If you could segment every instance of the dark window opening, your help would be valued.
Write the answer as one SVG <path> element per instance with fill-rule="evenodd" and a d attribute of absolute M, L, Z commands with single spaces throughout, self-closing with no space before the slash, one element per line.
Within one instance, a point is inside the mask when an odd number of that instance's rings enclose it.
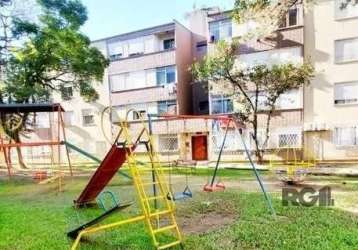
<path fill-rule="evenodd" d="M 68 100 L 72 99 L 73 95 L 73 91 L 72 87 L 63 87 L 62 91 L 61 92 L 61 96 L 63 100 Z"/>
<path fill-rule="evenodd" d="M 297 18 L 298 20 L 298 12 L 297 8 L 295 9 L 293 9 L 289 10 L 289 21 L 288 25 L 290 26 L 294 26 L 297 25 L 298 21 Z"/>
<path fill-rule="evenodd" d="M 175 40 L 173 37 L 172 39 L 168 39 L 163 41 L 163 44 L 164 50 L 173 49 L 175 46 Z"/>

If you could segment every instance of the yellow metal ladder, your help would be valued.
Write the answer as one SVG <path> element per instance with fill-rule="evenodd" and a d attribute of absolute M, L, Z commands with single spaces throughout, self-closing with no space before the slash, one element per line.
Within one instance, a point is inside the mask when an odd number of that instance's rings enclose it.
<path fill-rule="evenodd" d="M 154 149 L 152 137 L 144 124 L 143 123 L 143 128 L 138 138 L 136 143 L 145 145 L 151 164 L 151 169 L 139 167 L 136 158 L 134 145 L 127 145 L 123 143 L 124 146 L 128 148 L 127 157 L 128 164 L 138 196 L 148 229 L 152 238 L 154 245 L 157 249 L 166 249 L 178 245 L 182 243 L 182 236 L 176 221 L 175 214 L 175 205 L 173 201 L 168 199 L 169 191 L 168 184 L 165 182 L 164 171 L 160 163 L 159 158 Z M 131 142 L 132 140 L 127 124 L 123 123 L 121 125 L 125 142 Z M 143 175 L 147 173 L 151 171 L 153 179 L 149 182 L 143 181 Z M 153 194 L 149 194 L 148 190 L 153 186 L 157 192 Z"/>

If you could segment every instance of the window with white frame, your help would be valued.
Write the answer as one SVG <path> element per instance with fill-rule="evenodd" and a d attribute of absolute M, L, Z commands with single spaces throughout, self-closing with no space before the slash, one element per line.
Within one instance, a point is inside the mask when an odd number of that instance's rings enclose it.
<path fill-rule="evenodd" d="M 217 42 L 217 41 L 232 37 L 232 20 L 230 19 L 226 19 L 224 20 L 214 21 L 209 23 L 209 30 L 210 38 L 210 42 Z"/>
<path fill-rule="evenodd" d="M 358 144 L 358 127 L 356 126 L 349 126 L 347 127 L 336 127 L 334 130 L 334 141 L 337 146 L 357 146 Z"/>
<path fill-rule="evenodd" d="M 336 63 L 348 62 L 358 60 L 358 37 L 354 38 L 340 40 L 336 40 L 335 43 L 335 59 Z"/>
<path fill-rule="evenodd" d="M 358 2 L 356 1 L 339 0 L 335 0 L 335 18 L 338 19 L 342 19 L 349 18 L 358 17 Z"/>
<path fill-rule="evenodd" d="M 178 150 L 178 144 L 179 146 L 178 140 L 178 136 L 175 134 L 168 134 L 164 135 L 159 135 L 158 138 L 158 144 L 160 152 L 174 152 Z"/>
<path fill-rule="evenodd" d="M 129 56 L 133 56 L 140 55 L 144 53 L 144 43 L 143 39 L 136 39 L 129 42 Z"/>
<path fill-rule="evenodd" d="M 75 116 L 74 111 L 67 111 L 63 113 L 64 115 L 63 114 L 64 122 L 65 126 L 71 126 L 75 125 Z"/>
<path fill-rule="evenodd" d="M 212 97 L 211 104 L 212 105 L 211 110 L 212 108 L 211 113 L 214 114 L 221 114 L 232 113 L 233 111 L 233 101 L 231 98 L 223 96 L 214 96 L 216 97 Z"/>
<path fill-rule="evenodd" d="M 82 111 L 82 120 L 83 126 L 93 126 L 95 123 L 95 115 L 93 110 L 91 109 L 85 109 L 83 110 Z"/>
<path fill-rule="evenodd" d="M 288 134 L 279 134 L 278 137 L 278 144 L 279 148 L 287 148 L 296 147 L 300 145 L 300 141 L 299 140 L 300 138 L 298 134 L 290 133 L 286 133 Z"/>
<path fill-rule="evenodd" d="M 165 67 L 157 68 L 156 71 L 157 85 L 163 85 L 173 83 L 177 82 L 176 81 L 176 67 L 174 66 L 167 66 Z"/>
<path fill-rule="evenodd" d="M 127 88 L 127 83 L 128 73 L 121 73 L 123 74 L 111 75 L 109 76 L 109 80 L 111 88 L 112 93 L 113 92 L 126 90 Z"/>
<path fill-rule="evenodd" d="M 336 83 L 334 86 L 334 103 L 337 104 L 357 104 L 358 102 L 358 81 L 354 82 Z"/>
<path fill-rule="evenodd" d="M 109 43 L 108 46 L 108 51 L 110 60 L 116 60 L 123 57 L 124 53 L 124 44 L 120 42 L 117 42 L 113 43 Z"/>

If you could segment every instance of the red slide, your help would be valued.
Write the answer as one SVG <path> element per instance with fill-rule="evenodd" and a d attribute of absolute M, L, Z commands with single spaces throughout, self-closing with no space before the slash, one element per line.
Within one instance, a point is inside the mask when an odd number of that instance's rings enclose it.
<path fill-rule="evenodd" d="M 74 201 L 77 206 L 81 206 L 89 203 L 93 201 L 107 185 L 121 167 L 126 160 L 126 152 L 129 148 L 120 148 L 113 144 L 110 150 L 105 157 L 85 188 L 80 195 L 78 199 Z"/>

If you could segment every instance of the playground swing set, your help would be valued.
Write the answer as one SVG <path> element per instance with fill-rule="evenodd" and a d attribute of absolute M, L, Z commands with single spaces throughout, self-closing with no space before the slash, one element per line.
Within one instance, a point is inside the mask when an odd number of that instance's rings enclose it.
<path fill-rule="evenodd" d="M 67 235 L 75 240 L 72 246 L 73 250 L 77 248 L 83 236 L 127 224 L 141 221 L 145 221 L 154 246 L 158 249 L 165 249 L 182 244 L 182 236 L 175 218 L 175 201 L 182 200 L 193 197 L 188 181 L 189 177 L 186 172 L 186 186 L 182 192 L 174 194 L 171 181 L 172 167 L 170 165 L 169 180 L 169 186 L 165 180 L 165 170 L 162 166 L 160 159 L 154 147 L 153 140 L 152 121 L 149 115 L 148 124 L 140 119 L 141 129 L 140 133 L 135 135 L 130 129 L 130 123 L 126 120 L 118 122 L 119 131 L 110 149 L 102 161 L 72 144 L 66 140 L 63 117 L 62 116 L 63 108 L 58 104 L 17 105 L 0 106 L 0 112 L 4 113 L 43 112 L 58 112 L 58 136 L 50 141 L 14 143 L 10 140 L 5 144 L 5 138 L 1 138 L 0 150 L 3 150 L 10 178 L 11 168 L 10 151 L 12 147 L 25 147 L 50 146 L 53 160 L 53 147 L 57 146 L 60 153 L 60 146 L 65 146 L 71 177 L 72 169 L 69 153 L 69 148 L 77 151 L 100 164 L 84 189 L 74 202 L 76 207 L 85 207 L 97 200 L 104 211 L 100 216 L 70 231 Z M 115 213 L 131 206 L 133 202 L 120 203 L 112 191 L 103 191 L 114 176 L 125 163 L 129 167 L 130 175 L 125 177 L 132 178 L 142 213 L 134 217 L 104 225 L 98 224 Z M 220 180 L 215 184 L 218 173 L 221 157 L 225 144 L 228 131 L 232 124 L 242 135 L 242 131 L 230 116 L 169 116 L 165 115 L 157 118 L 166 120 L 177 119 L 217 119 L 226 124 L 225 133 L 215 167 L 211 182 L 205 185 L 204 190 L 209 192 L 226 189 Z M 273 215 L 275 214 L 271 201 L 264 187 L 258 172 L 251 158 L 242 136 L 240 136 L 245 150 L 270 210 Z M 137 160 L 136 148 L 140 145 L 145 145 L 146 153 L 150 160 L 148 164 Z M 151 181 L 144 180 L 143 173 L 151 173 Z M 105 197 L 109 197 L 112 204 L 109 208 L 105 202 Z M 165 233 L 170 233 L 171 237 L 161 237 Z M 147 187 L 152 187 L 151 193 L 147 192 Z M 62 128 L 63 140 L 60 135 L 60 128 Z M 59 152 L 58 157 L 58 164 L 61 164 Z M 50 182 L 54 179 L 49 178 L 45 183 Z M 64 176 L 59 173 L 60 179 Z"/>
<path fill-rule="evenodd" d="M 15 165 L 11 158 L 11 149 L 17 148 L 19 152 L 23 148 L 28 148 L 31 153 L 31 161 L 32 168 L 18 171 L 25 175 L 32 172 L 32 178 L 36 180 L 41 184 L 49 183 L 58 180 L 59 182 L 59 188 L 61 191 L 62 181 L 64 175 L 61 160 L 61 147 L 63 144 L 61 141 L 61 137 L 66 141 L 66 137 L 63 118 L 62 114 L 64 111 L 60 104 L 0 104 L 0 111 L 1 115 L 5 116 L 6 122 L 6 132 L 3 126 L 0 127 L 0 151 L 3 151 L 4 159 L 8 172 L 8 176 L 10 179 L 12 175 L 17 175 L 20 173 L 15 173 L 14 165 Z M 22 124 L 26 122 L 22 118 L 25 113 L 34 115 L 32 117 L 36 122 L 37 113 L 48 113 L 49 119 L 49 128 L 40 128 L 45 135 L 46 139 L 37 141 L 32 138 L 32 141 L 20 142 L 15 142 L 12 138 L 12 134 L 19 129 Z M 46 163 L 34 162 L 33 152 L 33 148 L 50 147 L 50 163 Z M 65 146 L 66 158 L 70 175 L 73 175 L 72 167 L 67 146 Z M 48 171 L 54 172 L 48 180 Z M 57 162 L 55 155 L 55 147 L 57 147 Z M 37 128 L 34 124 L 32 130 L 36 130 Z M 57 113 L 57 122 L 55 122 L 55 116 Z M 32 166 L 38 166 L 35 168 Z"/>

